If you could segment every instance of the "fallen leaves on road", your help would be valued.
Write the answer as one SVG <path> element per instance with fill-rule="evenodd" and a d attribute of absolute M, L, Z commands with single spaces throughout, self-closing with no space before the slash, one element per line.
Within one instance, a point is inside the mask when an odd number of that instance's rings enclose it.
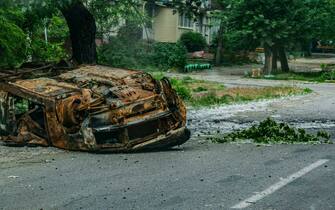
<path fill-rule="evenodd" d="M 325 143 L 329 144 L 333 143 L 330 139 L 330 134 L 327 132 L 321 130 L 315 135 L 307 133 L 305 129 L 291 127 L 288 123 L 279 123 L 272 119 L 268 118 L 257 125 L 253 125 L 251 128 L 236 131 L 225 135 L 221 137 L 214 138 L 214 141 L 219 143 L 234 142 L 241 140 L 251 140 L 255 143 L 263 144 L 278 143 L 286 144 L 303 143 L 311 143 L 316 144 Z"/>

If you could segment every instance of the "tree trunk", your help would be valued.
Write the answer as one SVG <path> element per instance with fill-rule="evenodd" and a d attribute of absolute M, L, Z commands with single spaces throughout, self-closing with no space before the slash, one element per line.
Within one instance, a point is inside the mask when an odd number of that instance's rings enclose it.
<path fill-rule="evenodd" d="M 266 75 L 270 75 L 272 72 L 272 54 L 271 47 L 267 44 L 265 44 L 264 48 L 265 52 L 265 56 L 264 73 Z"/>
<path fill-rule="evenodd" d="M 224 25 L 223 21 L 221 21 L 219 30 L 217 36 L 218 36 L 217 45 L 218 43 L 215 57 L 215 63 L 217 66 L 221 64 L 222 60 L 223 52 L 223 39 L 224 29 Z"/>
<path fill-rule="evenodd" d="M 279 46 L 278 49 L 279 58 L 281 63 L 281 68 L 283 72 L 289 72 L 290 68 L 289 70 L 288 60 L 286 55 L 285 48 L 283 46 Z"/>
<path fill-rule="evenodd" d="M 62 8 L 61 11 L 65 18 L 67 22 L 69 28 L 70 36 L 72 43 L 72 58 L 79 64 L 95 64 L 97 60 L 96 45 L 95 41 L 96 31 L 96 25 L 95 20 L 93 16 L 81 2 L 77 2 L 70 6 L 71 7 Z"/>
<path fill-rule="evenodd" d="M 278 64 L 277 66 L 278 56 L 278 47 L 275 45 L 271 48 L 272 52 L 272 71 L 274 72 L 278 70 Z"/>

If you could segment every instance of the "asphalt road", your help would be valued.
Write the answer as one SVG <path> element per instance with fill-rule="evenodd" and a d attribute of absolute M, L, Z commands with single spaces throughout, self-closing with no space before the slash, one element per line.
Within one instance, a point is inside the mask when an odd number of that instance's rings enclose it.
<path fill-rule="evenodd" d="M 142 209 L 230 209 L 235 208 L 239 209 L 292 210 L 330 210 L 335 209 L 335 145 L 285 145 L 259 146 L 248 144 L 215 144 L 203 141 L 200 135 L 193 135 L 191 140 L 180 148 L 168 151 L 126 154 L 94 154 L 64 151 L 53 148 L 11 148 L 0 146 L 0 209 Z M 267 116 L 273 116 L 280 120 L 286 120 L 298 123 L 312 125 L 313 129 L 324 126 L 331 131 L 335 130 L 332 124 L 335 119 L 333 106 L 335 101 L 335 84 L 311 84 L 295 83 L 298 85 L 311 87 L 315 92 L 309 95 L 263 102 L 252 103 L 241 106 L 231 106 L 210 110 L 192 110 L 189 123 L 193 133 L 198 133 L 197 128 L 211 131 L 225 128 L 230 125 L 245 125 L 251 122 L 260 120 Z M 213 79 L 225 82 L 229 85 L 275 85 L 267 81 L 252 81 L 227 77 L 221 78 L 213 75 Z"/>
<path fill-rule="evenodd" d="M 34 154 L 28 158 L 18 159 L 0 163 L 0 205 L 2 209 L 229 209 L 246 199 L 270 187 L 285 178 L 320 160 L 329 160 L 329 161 L 260 200 L 245 209 L 281 209 L 285 210 L 326 209 L 335 209 L 335 172 L 335 145 L 279 145 L 267 147 L 258 147 L 254 145 L 230 145 L 200 144 L 194 139 L 181 148 L 167 151 L 148 153 L 122 154 L 95 154 L 68 152 L 47 148 L 31 148 Z M 5 148 L 11 154 L 24 150 L 20 155 L 29 154 L 29 148 Z"/>

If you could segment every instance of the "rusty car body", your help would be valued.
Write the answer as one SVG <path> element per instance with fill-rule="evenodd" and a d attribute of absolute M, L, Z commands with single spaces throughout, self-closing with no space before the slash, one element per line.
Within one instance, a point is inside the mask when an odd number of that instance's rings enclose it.
<path fill-rule="evenodd" d="M 186 126 L 186 109 L 183 102 L 172 88 L 167 78 L 157 81 L 150 74 L 140 71 L 120 69 L 96 65 L 86 65 L 54 74 L 55 69 L 43 67 L 37 70 L 52 70 L 54 76 L 37 76 L 24 78 L 22 74 L 29 71 L 22 71 L 20 77 L 16 73 L 0 75 L 0 131 L 1 141 L 9 145 L 30 145 L 53 146 L 64 149 L 97 152 L 120 152 L 135 151 L 145 149 L 153 149 L 168 148 L 185 143 L 190 138 L 190 133 Z"/>

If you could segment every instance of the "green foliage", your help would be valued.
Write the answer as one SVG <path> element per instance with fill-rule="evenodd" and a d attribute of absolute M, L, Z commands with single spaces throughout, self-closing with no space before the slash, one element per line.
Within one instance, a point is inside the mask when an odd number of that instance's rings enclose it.
<path fill-rule="evenodd" d="M 183 68 L 186 64 L 186 50 L 184 46 L 179 43 L 173 44 L 175 43 L 156 43 L 153 45 L 153 49 L 152 60 L 155 66 L 157 66 L 163 69 L 176 68 Z"/>
<path fill-rule="evenodd" d="M 198 87 L 194 89 L 193 88 L 193 92 L 204 92 L 208 91 L 208 89 L 201 86 Z"/>
<path fill-rule="evenodd" d="M 217 105 L 230 104 L 235 102 L 235 101 L 234 97 L 230 96 L 231 95 L 217 96 L 214 92 L 210 92 L 210 93 L 206 95 L 199 98 L 195 98 L 191 101 L 191 105 L 194 107 L 208 107 Z"/>
<path fill-rule="evenodd" d="M 67 26 L 67 24 L 65 20 L 61 15 L 62 14 L 57 13 L 57 14 L 53 16 L 49 19 L 47 19 L 47 23 L 49 40 L 52 42 L 59 43 L 63 43 L 69 36 L 69 30 Z"/>
<path fill-rule="evenodd" d="M 99 63 L 116 67 L 123 68 L 140 68 L 144 66 L 151 65 L 152 61 L 151 60 L 152 47 L 148 43 L 144 43 L 140 41 L 133 43 L 135 42 L 128 43 L 127 40 L 116 38 L 118 37 L 111 37 L 108 43 L 103 45 L 102 47 L 98 48 L 98 59 Z"/>
<path fill-rule="evenodd" d="M 162 69 L 160 70 L 165 70 L 173 68 L 183 68 L 186 63 L 186 51 L 183 46 L 179 44 L 167 43 L 149 43 L 141 41 L 134 42 L 132 41 L 128 42 L 128 40 L 122 39 L 115 37 L 111 37 L 109 43 L 105 45 L 98 49 L 99 63 L 100 63 L 116 67 L 129 68 L 141 68 L 149 66 L 153 66 Z"/>
<path fill-rule="evenodd" d="M 30 13 L 16 5 L 12 2 L 11 6 L 4 9 L 0 9 L 0 29 L 1 27 L 0 36 L 0 68 L 11 68 L 18 67 L 32 57 L 32 61 L 57 61 L 67 56 L 63 47 L 65 40 L 68 36 L 68 31 L 65 20 L 56 15 L 47 19 L 34 19 L 35 15 L 29 16 Z M 49 36 L 49 41 L 46 45 L 44 38 L 44 26 L 48 26 Z"/>
<path fill-rule="evenodd" d="M 36 25 L 35 25 L 34 29 L 31 33 L 30 52 L 29 52 L 34 62 L 57 62 L 67 57 L 66 52 L 64 48 L 64 44 L 69 35 L 68 29 L 64 19 L 56 15 L 51 18 L 40 22 Z M 46 43 L 44 35 L 44 26 L 46 26 L 48 30 L 48 43 Z"/>
<path fill-rule="evenodd" d="M 320 131 L 315 135 L 309 134 L 303 129 L 297 129 L 291 126 L 286 123 L 277 123 L 274 119 L 269 118 L 264 121 L 260 122 L 259 125 L 255 125 L 250 128 L 243 130 L 236 131 L 225 135 L 221 138 L 217 138 L 216 142 L 220 143 L 233 142 L 241 140 L 247 140 L 251 139 L 256 143 L 261 143 L 265 144 L 272 143 L 291 143 L 289 144 L 296 143 L 331 143 L 330 137 L 329 133 L 324 131 Z"/>
<path fill-rule="evenodd" d="M 150 74 L 153 76 L 152 77 L 156 80 L 160 80 L 166 77 L 164 73 L 162 72 L 154 72 Z"/>
<path fill-rule="evenodd" d="M 329 70 L 331 71 L 312 72 L 305 72 L 293 73 L 295 72 L 287 73 L 277 73 L 272 76 L 274 77 L 262 77 L 262 79 L 275 80 L 296 80 L 314 82 L 323 82 L 334 81 L 335 79 L 335 70 Z M 251 78 L 251 75 L 247 75 L 247 76 Z M 259 78 L 255 78 L 253 79 L 257 79 Z"/>
<path fill-rule="evenodd" d="M 313 90 L 309 88 L 304 88 L 304 90 L 303 90 L 305 94 L 309 94 L 313 92 Z"/>
<path fill-rule="evenodd" d="M 205 39 L 202 35 L 202 34 L 195 32 L 185 32 L 187 33 L 183 33 L 180 38 L 180 42 L 185 46 L 188 51 L 188 52 L 192 52 L 204 50 L 206 48 L 207 44 L 206 40 Z"/>
<path fill-rule="evenodd" d="M 232 1 L 232 12 L 229 18 L 229 23 L 228 31 L 232 29 L 242 37 L 243 42 L 250 42 L 249 46 L 262 45 L 266 45 L 271 47 L 275 44 L 284 46 L 286 49 L 296 47 L 302 46 L 309 42 L 313 38 L 329 38 L 334 37 L 335 7 L 335 2 L 331 0 L 275 0 L 271 1 L 265 0 L 242 0 L 240 1 Z"/>
<path fill-rule="evenodd" d="M 335 1 L 331 0 L 318 0 L 308 1 L 306 0 L 306 6 L 309 8 L 307 18 L 309 19 L 307 20 L 308 24 L 312 30 L 308 31 L 310 33 L 308 38 L 317 38 L 327 40 L 331 39 L 329 40 L 335 39 Z"/>
<path fill-rule="evenodd" d="M 24 61 L 26 54 L 27 49 L 26 36 L 25 32 L 18 26 L 22 24 L 22 15 L 19 11 L 11 9 L 4 10 L 0 8 L 0 29 L 1 27 L 0 34 L 0 68 L 9 67 L 16 67 L 20 65 Z"/>
<path fill-rule="evenodd" d="M 15 99 L 14 106 L 15 104 L 14 110 L 16 115 L 24 114 L 25 113 L 29 111 L 29 101 L 25 99 L 20 98 L 16 98 L 18 99 Z"/>
<path fill-rule="evenodd" d="M 185 86 L 183 81 L 181 80 L 176 79 L 172 78 L 173 79 L 170 79 L 171 84 L 174 89 L 175 89 L 177 93 L 182 99 L 186 100 L 190 100 L 192 97 L 190 89 L 186 86 Z"/>
<path fill-rule="evenodd" d="M 182 0 L 184 1 L 176 0 L 172 0 L 170 1 L 166 1 L 168 5 L 172 6 L 176 9 L 175 10 L 185 14 L 190 17 L 198 17 L 204 13 L 204 9 L 206 5 L 204 0 Z M 165 1 L 161 1 L 159 2 L 163 2 Z"/>
<path fill-rule="evenodd" d="M 110 29 L 114 27 L 118 27 L 126 20 L 127 26 L 120 30 L 122 31 L 126 31 L 135 29 L 136 27 L 146 25 L 151 20 L 142 8 L 143 4 L 141 6 L 141 1 L 133 0 L 115 0 L 107 2 L 104 0 L 83 0 L 83 1 L 89 10 L 93 15 L 96 21 L 97 29 L 97 33 L 98 37 L 102 37 L 110 33 Z M 138 31 L 135 30 L 135 36 L 129 38 L 133 38 L 138 35 Z"/>
<path fill-rule="evenodd" d="M 64 43 L 48 43 L 47 45 L 43 39 L 33 39 L 31 43 L 30 51 L 34 62 L 58 62 L 62 59 L 67 57 L 67 55 L 64 49 L 63 44 Z"/>
<path fill-rule="evenodd" d="M 181 80 L 174 78 L 169 79 L 172 86 L 180 97 L 185 100 L 191 100 L 192 98 L 191 92 L 187 85 L 188 82 L 192 81 L 192 78 L 188 77 L 186 77 Z M 162 72 L 157 72 L 152 74 L 153 78 L 157 80 L 160 80 L 166 77 L 164 73 Z"/>
<path fill-rule="evenodd" d="M 308 31 L 308 26 L 306 16 L 308 9 L 301 0 L 275 0 L 271 1 L 263 0 L 243 0 L 236 3 L 235 8 L 235 12 L 232 23 L 237 30 L 250 40 L 256 41 L 259 43 L 265 43 L 271 46 L 275 43 L 287 43 L 305 36 Z"/>
<path fill-rule="evenodd" d="M 142 37 L 142 29 L 139 25 L 134 22 L 128 22 L 128 23 L 120 28 L 117 36 L 120 41 L 124 43 L 128 43 L 130 44 L 138 42 Z"/>
<path fill-rule="evenodd" d="M 199 107 L 205 107 L 228 104 L 239 103 L 253 101 L 257 100 L 268 99 L 301 94 L 307 94 L 313 91 L 309 89 L 304 89 L 293 87 L 275 87 L 253 88 L 226 88 L 223 84 L 215 82 L 205 81 L 193 79 L 188 76 L 181 78 L 170 78 L 170 81 L 173 87 L 182 98 L 190 105 L 196 108 Z M 157 80 L 160 80 L 167 76 L 162 72 L 151 72 L 152 76 Z"/>
<path fill-rule="evenodd" d="M 327 71 L 322 73 L 320 78 L 322 78 L 320 79 L 324 81 L 328 80 L 331 81 L 335 80 L 335 70 L 330 70 L 332 71 Z"/>

